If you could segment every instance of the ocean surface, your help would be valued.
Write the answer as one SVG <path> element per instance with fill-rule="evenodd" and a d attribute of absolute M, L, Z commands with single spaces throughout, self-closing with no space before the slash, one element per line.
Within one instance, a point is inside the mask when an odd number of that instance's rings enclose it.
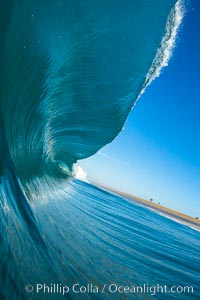
<path fill-rule="evenodd" d="M 15 213 L 15 206 L 8 208 L 4 202 L 8 225 L 1 221 L 1 233 L 4 229 L 4 247 L 8 246 L 1 257 L 1 275 L 3 279 L 1 283 L 1 293 L 8 299 L 60 299 L 64 298 L 59 289 L 45 294 L 42 290 L 36 293 L 37 284 L 45 284 L 49 286 L 56 283 L 60 286 L 68 286 L 71 290 L 64 296 L 68 299 L 170 299 L 178 298 L 183 299 L 199 299 L 200 295 L 199 284 L 200 248 L 200 232 L 178 223 L 139 205 L 90 185 L 73 179 L 68 184 L 64 181 L 58 185 L 53 198 L 46 193 L 37 195 L 40 201 L 32 202 L 30 206 L 34 217 L 34 226 L 31 220 L 25 222 L 23 216 L 11 217 Z M 153 288 L 147 293 L 116 293 L 113 284 L 120 286 L 161 286 L 167 285 L 169 290 L 173 285 L 182 287 L 193 286 L 193 293 L 162 293 L 161 288 L 156 292 Z M 90 290 L 83 293 L 79 292 L 79 286 L 75 286 L 75 293 L 71 288 L 76 284 L 83 286 L 90 284 L 99 288 L 100 292 L 95 293 Z M 34 288 L 34 292 L 26 292 L 24 287 L 30 283 Z M 100 293 L 105 283 L 106 285 L 105 292 Z M 112 292 L 108 291 L 110 286 Z"/>
<path fill-rule="evenodd" d="M 147 86 L 161 73 L 161 69 L 167 65 L 173 50 L 183 16 L 182 1 L 134 0 L 97 1 L 91 0 L 0 0 L 0 300 L 41 299 L 145 299 L 169 299 L 169 292 L 153 291 L 154 285 L 180 286 L 178 295 L 170 291 L 170 298 L 199 299 L 200 294 L 198 289 L 200 257 L 199 253 L 200 237 L 198 232 L 121 198 L 74 179 L 76 172 L 74 166 L 78 160 L 89 157 L 114 139 L 121 130 L 128 114 Z M 193 286 L 194 293 L 179 293 L 184 286 Z M 134 293 L 134 287 L 142 285 L 145 291 Z"/>

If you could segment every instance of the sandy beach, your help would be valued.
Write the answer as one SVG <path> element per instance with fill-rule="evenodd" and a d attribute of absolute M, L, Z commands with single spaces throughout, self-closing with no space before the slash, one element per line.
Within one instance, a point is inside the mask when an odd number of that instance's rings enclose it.
<path fill-rule="evenodd" d="M 198 230 L 200 231 L 200 220 L 184 214 L 168 208 L 149 200 L 147 200 L 122 192 L 117 191 L 113 189 L 109 189 L 106 187 L 100 187 L 107 190 L 108 190 L 125 198 L 130 201 L 132 201 L 140 205 L 142 205 L 151 209 L 153 209 L 158 213 L 162 214 L 168 217 L 172 218 L 181 223 Z"/>

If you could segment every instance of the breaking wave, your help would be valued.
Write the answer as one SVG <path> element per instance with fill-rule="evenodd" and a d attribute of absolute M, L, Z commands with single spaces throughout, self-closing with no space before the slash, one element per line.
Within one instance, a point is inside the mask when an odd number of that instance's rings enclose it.
<path fill-rule="evenodd" d="M 165 33 L 164 37 L 162 39 L 161 44 L 158 49 L 155 57 L 147 75 L 142 89 L 140 93 L 138 98 L 143 94 L 146 88 L 150 85 L 153 80 L 160 76 L 162 69 L 168 66 L 169 61 L 171 57 L 176 44 L 176 42 L 178 35 L 179 29 L 183 19 L 184 15 L 184 5 L 182 0 L 179 0 L 171 10 L 167 21 Z"/>
<path fill-rule="evenodd" d="M 149 0 L 145 1 L 137 0 L 96 1 L 40 0 L 9 0 L 0 2 L 0 174 L 0 253 L 3 258 L 0 263 L 1 284 L 0 295 L 1 299 L 23 299 L 24 295 L 22 288 L 28 279 L 35 278 L 43 282 L 55 278 L 61 283 L 66 277 L 63 265 L 68 265 L 70 276 L 84 281 L 87 279 L 82 272 L 84 268 L 84 249 L 81 255 L 82 262 L 76 263 L 77 254 L 72 255 L 70 243 L 75 236 L 70 234 L 67 230 L 69 224 L 76 226 L 78 211 L 73 209 L 73 215 L 65 208 L 66 217 L 58 206 L 60 200 L 63 207 L 73 195 L 82 197 L 85 191 L 75 192 L 72 177 L 73 173 L 80 179 L 87 181 L 87 175 L 79 168 L 73 171 L 73 166 L 78 160 L 89 157 L 115 138 L 122 128 L 127 116 L 138 97 L 150 82 L 159 75 L 162 68 L 168 63 L 182 18 L 181 1 L 170 0 L 166 1 Z M 57 228 L 54 233 L 52 238 L 48 228 Z M 56 264 L 53 257 L 61 255 Z M 40 274 L 36 273 L 38 269 L 42 270 Z"/>

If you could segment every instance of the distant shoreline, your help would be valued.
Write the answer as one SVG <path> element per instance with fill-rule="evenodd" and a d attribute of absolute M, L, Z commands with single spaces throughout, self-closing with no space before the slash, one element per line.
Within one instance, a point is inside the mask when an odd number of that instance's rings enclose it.
<path fill-rule="evenodd" d="M 154 210 L 158 213 L 165 215 L 166 217 L 173 218 L 177 221 L 183 224 L 198 230 L 200 231 L 200 220 L 189 216 L 184 214 L 168 208 L 156 203 L 138 197 L 122 192 L 117 191 L 113 189 L 108 188 L 104 186 L 100 186 L 100 188 L 102 188 L 106 190 L 116 194 L 123 197 L 128 200 Z"/>

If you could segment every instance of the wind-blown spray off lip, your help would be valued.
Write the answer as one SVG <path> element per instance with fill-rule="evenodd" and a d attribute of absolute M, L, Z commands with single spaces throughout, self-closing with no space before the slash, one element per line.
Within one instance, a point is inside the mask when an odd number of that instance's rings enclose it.
<path fill-rule="evenodd" d="M 184 15 L 185 11 L 184 4 L 182 0 L 179 0 L 171 10 L 170 14 L 169 14 L 166 26 L 165 33 L 164 37 L 163 37 L 160 45 L 158 48 L 156 55 L 150 68 L 146 76 L 146 78 L 140 93 L 134 105 L 135 107 L 136 102 L 145 91 L 148 86 L 152 83 L 152 81 L 159 77 L 163 69 L 163 68 L 167 67 L 170 59 L 173 53 L 173 51 L 175 47 L 177 38 L 178 38 L 178 34 Z"/>
<path fill-rule="evenodd" d="M 181 1 L 170 0 L 166 1 L 149 0 L 145 1 L 135 0 L 97 1 L 87 0 L 83 2 L 63 0 L 58 1 L 40 0 L 28 1 L 24 0 L 0 2 L 0 78 L 1 82 L 0 99 L 0 133 L 1 137 L 0 148 L 0 213 L 1 220 L 0 249 L 4 259 L 0 264 L 0 271 L 6 281 L 0 291 L 0 296 L 10 299 L 11 295 L 22 300 L 25 292 L 22 288 L 28 279 L 43 282 L 50 282 L 53 278 L 62 283 L 69 276 L 86 282 L 89 277 L 82 274 L 88 267 L 85 261 L 84 244 L 80 244 L 79 250 L 72 241 L 76 240 L 76 232 L 69 230 L 78 224 L 80 210 L 70 198 L 74 196 L 78 199 L 91 192 L 79 191 L 71 176 L 74 175 L 87 181 L 87 175 L 78 167 L 72 167 L 79 160 L 91 156 L 116 137 L 121 130 L 129 112 L 138 98 L 153 79 L 159 75 L 162 67 L 167 66 L 182 18 Z M 91 218 L 84 212 L 84 218 L 89 224 L 95 220 L 95 212 L 91 213 Z M 109 267 L 110 258 L 105 256 L 106 265 Z M 78 255 L 83 258 L 77 266 Z M 105 277 L 109 275 L 109 270 L 105 271 Z M 53 257 L 60 257 L 56 263 Z M 44 271 L 37 275 L 39 269 Z M 63 263 L 66 267 L 67 271 L 63 269 Z M 100 279 L 94 275 L 94 280 Z M 49 227 L 54 233 L 50 234 Z"/>

